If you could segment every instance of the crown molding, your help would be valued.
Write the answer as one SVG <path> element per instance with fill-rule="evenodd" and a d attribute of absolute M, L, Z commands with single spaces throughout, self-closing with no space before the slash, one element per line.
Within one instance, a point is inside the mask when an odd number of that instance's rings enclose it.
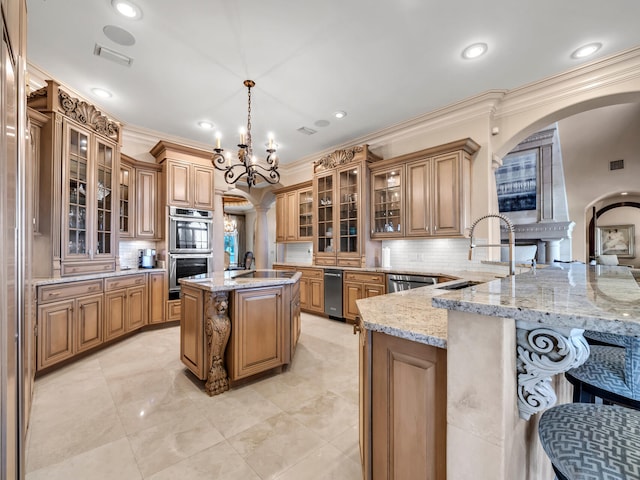
<path fill-rule="evenodd" d="M 501 102 L 497 106 L 494 117 L 500 117 L 512 115 L 528 111 L 535 108 L 571 99 L 575 103 L 576 94 L 587 94 L 592 91 L 601 90 L 605 88 L 636 79 L 640 77 L 640 46 L 620 53 L 582 65 L 570 70 L 508 91 Z"/>

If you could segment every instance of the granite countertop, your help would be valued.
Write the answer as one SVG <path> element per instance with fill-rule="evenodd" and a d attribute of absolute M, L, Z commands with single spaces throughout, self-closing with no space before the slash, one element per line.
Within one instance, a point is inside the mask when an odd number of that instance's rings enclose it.
<path fill-rule="evenodd" d="M 166 268 L 128 268 L 110 272 L 95 273 L 82 275 L 51 278 L 36 278 L 31 282 L 33 286 L 40 286 L 79 281 L 113 277 L 143 273 L 156 272 L 167 272 Z"/>
<path fill-rule="evenodd" d="M 356 302 L 366 329 L 446 349 L 447 341 L 447 310 L 433 307 L 431 303 L 433 297 L 444 293 L 447 291 L 438 289 L 435 285 L 357 300 Z"/>
<path fill-rule="evenodd" d="M 282 276 L 283 272 L 278 270 L 261 269 L 248 272 L 246 270 L 232 271 L 217 271 L 210 274 L 204 274 L 180 279 L 179 283 L 211 292 L 220 291 L 226 291 L 289 284 L 298 282 L 301 276 L 301 272 L 296 272 L 291 276 Z"/>
<path fill-rule="evenodd" d="M 410 269 L 404 268 L 363 267 L 325 266 L 311 265 L 313 264 L 273 262 L 274 266 L 297 268 L 312 268 L 323 269 L 328 268 L 349 271 L 374 272 L 380 273 L 414 275 L 441 276 L 457 279 L 462 279 L 486 282 L 503 276 L 507 274 L 506 266 L 504 275 L 488 272 L 480 272 L 461 269 L 440 270 L 431 268 L 418 268 L 414 267 Z"/>
<path fill-rule="evenodd" d="M 636 336 L 640 336 L 640 287 L 628 267 L 574 264 L 556 264 L 552 267 L 494 281 L 463 290 L 449 292 L 445 295 L 434 297 L 432 303 L 435 307 L 538 323 L 556 327 L 580 328 Z"/>

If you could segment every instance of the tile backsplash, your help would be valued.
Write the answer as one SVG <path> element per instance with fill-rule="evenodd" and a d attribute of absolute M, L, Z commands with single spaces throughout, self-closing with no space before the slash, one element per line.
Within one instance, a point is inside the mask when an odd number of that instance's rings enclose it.
<path fill-rule="evenodd" d="M 474 249 L 472 261 L 468 261 L 469 245 L 469 239 L 464 238 L 458 239 L 442 238 L 444 239 L 433 239 L 387 240 L 382 242 L 382 247 L 389 247 L 391 252 L 391 268 L 412 270 L 412 269 L 440 271 L 463 270 L 468 270 L 495 273 L 505 276 L 509 268 L 505 265 L 482 263 L 488 259 L 488 248 L 478 248 Z M 284 257 L 282 261 L 287 263 L 312 264 L 312 243 L 308 242 L 284 244 Z M 475 239 L 477 245 L 487 244 L 483 239 Z"/>
<path fill-rule="evenodd" d="M 120 267 L 126 267 L 137 268 L 138 264 L 138 254 L 139 250 L 148 248 L 155 249 L 156 247 L 156 242 L 152 241 L 136 240 L 121 240 L 119 245 L 120 263 Z"/>

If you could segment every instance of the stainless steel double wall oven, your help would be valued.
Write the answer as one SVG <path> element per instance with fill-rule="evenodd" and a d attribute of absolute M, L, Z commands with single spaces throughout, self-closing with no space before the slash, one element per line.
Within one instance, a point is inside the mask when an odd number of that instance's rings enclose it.
<path fill-rule="evenodd" d="M 207 211 L 174 207 L 170 207 L 169 226 L 169 253 L 168 257 L 169 265 L 169 299 L 177 299 L 180 295 L 180 287 L 178 279 L 194 275 L 210 273 L 213 267 L 212 254 L 212 219 L 213 215 L 212 211 Z"/>

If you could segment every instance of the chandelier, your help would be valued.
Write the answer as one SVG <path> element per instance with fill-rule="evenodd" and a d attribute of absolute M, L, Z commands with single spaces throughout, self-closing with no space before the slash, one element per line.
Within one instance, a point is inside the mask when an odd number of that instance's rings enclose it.
<path fill-rule="evenodd" d="M 245 79 L 244 84 L 248 90 L 248 105 L 247 128 L 240 131 L 240 141 L 238 145 L 237 160 L 232 162 L 231 155 L 228 151 L 225 157 L 220 144 L 220 135 L 216 134 L 216 146 L 213 150 L 214 152 L 212 161 L 215 168 L 224 172 L 225 181 L 229 184 L 234 184 L 245 177 L 249 189 L 255 185 L 259 177 L 271 184 L 279 183 L 280 177 L 278 170 L 278 158 L 275 153 L 274 140 L 270 136 L 267 151 L 266 166 L 261 164 L 253 153 L 251 130 L 251 90 L 255 85 L 255 81 Z"/>
<path fill-rule="evenodd" d="M 224 213 L 224 229 L 225 233 L 233 233 L 237 232 L 237 224 L 236 220 L 231 220 L 231 219 L 228 214 Z"/>

